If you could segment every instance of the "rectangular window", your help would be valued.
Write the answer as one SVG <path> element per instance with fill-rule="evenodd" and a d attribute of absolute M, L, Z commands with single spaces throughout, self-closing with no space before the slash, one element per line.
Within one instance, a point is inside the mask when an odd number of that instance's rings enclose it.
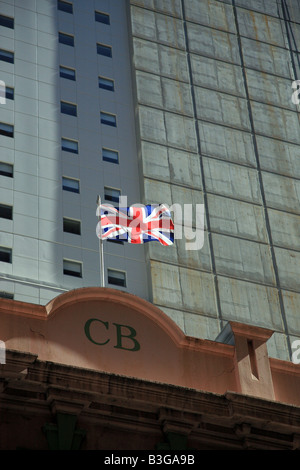
<path fill-rule="evenodd" d="M 79 185 L 79 180 L 73 179 L 74 178 L 63 177 L 62 180 L 62 184 L 63 190 L 69 191 L 71 192 L 78 193 L 80 192 Z"/>
<path fill-rule="evenodd" d="M 110 23 L 110 18 L 109 14 L 103 13 L 104 12 L 95 11 L 95 21 L 105 24 L 109 25 Z"/>
<path fill-rule="evenodd" d="M 67 2 L 62 0 L 58 0 L 57 5 L 58 10 L 69 13 L 73 13 L 73 7 L 72 3 Z"/>
<path fill-rule="evenodd" d="M 116 127 L 116 115 L 108 113 L 102 112 L 100 112 L 100 119 L 102 124 L 105 124 L 114 127 Z"/>
<path fill-rule="evenodd" d="M 12 52 L 1 49 L 0 50 L 0 60 L 10 63 L 14 64 L 14 53 Z"/>
<path fill-rule="evenodd" d="M 60 77 L 75 81 L 76 79 L 76 74 L 75 70 L 67 67 L 61 66 L 60 67 Z"/>
<path fill-rule="evenodd" d="M 63 44 L 74 47 L 74 36 L 69 34 L 59 32 L 59 43 Z"/>
<path fill-rule="evenodd" d="M 103 160 L 111 163 L 115 163 L 118 164 L 119 162 L 119 156 L 117 151 L 111 150 L 106 148 L 102 148 L 102 156 Z"/>
<path fill-rule="evenodd" d="M 5 136 L 12 137 L 14 136 L 14 127 L 15 126 L 4 123 L 0 123 L 0 134 Z"/>
<path fill-rule="evenodd" d="M 97 44 L 97 53 L 100 55 L 108 57 L 112 57 L 112 47 L 110 46 L 98 43 Z"/>
<path fill-rule="evenodd" d="M 126 287 L 126 273 L 124 272 L 112 269 L 108 269 L 108 283 L 114 285 L 125 287 Z"/>
<path fill-rule="evenodd" d="M 99 79 L 99 88 L 106 89 L 104 90 L 114 91 L 114 81 L 111 79 L 110 79 L 103 77 L 100 76 Z"/>
<path fill-rule="evenodd" d="M 1 247 L 0 248 L 0 262 L 12 263 L 12 250 L 11 248 Z"/>
<path fill-rule="evenodd" d="M 12 29 L 14 29 L 14 18 L 5 16 L 6 15 L 0 15 L 0 26 L 3 26 Z"/>
<path fill-rule="evenodd" d="M 105 187 L 104 190 L 104 196 L 107 201 L 116 202 L 118 204 L 121 193 L 122 192 L 118 189 L 113 188 L 109 187 Z"/>
<path fill-rule="evenodd" d="M 78 220 L 71 219 L 67 218 L 63 218 L 63 231 L 65 232 L 74 234 L 81 235 L 81 222 Z"/>
<path fill-rule="evenodd" d="M 79 262 L 72 261 L 68 260 L 63 260 L 63 273 L 66 275 L 68 275 L 76 277 L 82 277 L 82 264 Z"/>
<path fill-rule="evenodd" d="M 12 206 L 3 204 L 0 204 L 0 218 L 2 218 L 12 220 L 13 216 L 13 210 Z"/>
<path fill-rule="evenodd" d="M 8 177 L 13 177 L 13 165 L 8 163 L 0 162 L 0 175 Z"/>
<path fill-rule="evenodd" d="M 61 141 L 61 146 L 62 150 L 77 154 L 78 154 L 78 142 L 76 141 L 64 138 L 62 138 Z"/>
<path fill-rule="evenodd" d="M 0 298 L 9 299 L 13 300 L 14 298 L 14 294 L 12 293 L 7 292 L 3 291 L 0 291 Z"/>
<path fill-rule="evenodd" d="M 77 116 L 77 105 L 75 104 L 70 103 L 62 101 L 61 102 L 61 113 L 66 114 L 73 116 Z"/>
<path fill-rule="evenodd" d="M 5 95 L 6 99 L 14 100 L 14 88 L 10 87 L 6 87 L 5 90 Z"/>

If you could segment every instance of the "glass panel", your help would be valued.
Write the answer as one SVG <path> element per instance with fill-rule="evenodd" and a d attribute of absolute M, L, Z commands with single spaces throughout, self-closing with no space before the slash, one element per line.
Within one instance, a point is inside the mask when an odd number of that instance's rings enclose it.
<path fill-rule="evenodd" d="M 71 35 L 70 35 L 63 33 L 59 33 L 59 43 L 71 46 L 74 46 L 74 37 Z"/>
<path fill-rule="evenodd" d="M 0 294 L 0 298 L 11 299 L 13 300 L 14 298 L 14 294 L 12 293 L 7 292 L 3 291 L 1 291 Z"/>
<path fill-rule="evenodd" d="M 7 99 L 14 100 L 14 88 L 8 87 L 6 87 L 5 90 L 5 96 Z"/>
<path fill-rule="evenodd" d="M 107 161 L 113 163 L 119 163 L 118 152 L 116 151 L 111 150 L 104 148 L 102 150 L 102 157 L 104 161 Z"/>
<path fill-rule="evenodd" d="M 0 217 L 3 218 L 7 219 L 12 220 L 13 209 L 12 206 L 1 204 L 0 205 Z"/>
<path fill-rule="evenodd" d="M 72 192 L 79 193 L 79 181 L 74 179 L 63 177 L 63 190 L 69 191 Z"/>
<path fill-rule="evenodd" d="M 6 124 L 4 123 L 0 123 L 0 134 L 10 137 L 13 137 L 14 133 L 14 129 L 13 125 Z"/>
<path fill-rule="evenodd" d="M 73 116 L 77 116 L 77 106 L 73 104 L 64 102 L 61 102 L 61 111 L 62 113 L 67 114 Z"/>
<path fill-rule="evenodd" d="M 11 63 L 14 63 L 14 53 L 12 52 L 7 51 L 0 49 L 0 60 Z"/>
<path fill-rule="evenodd" d="M 70 140 L 64 138 L 63 137 L 61 141 L 62 143 L 62 150 L 67 151 L 69 152 L 78 154 L 78 142 Z"/>
<path fill-rule="evenodd" d="M 114 202 L 119 202 L 120 194 L 121 196 L 121 191 L 117 189 L 106 187 L 104 189 L 104 196 L 106 200 Z"/>
<path fill-rule="evenodd" d="M 111 269 L 108 269 L 108 283 L 111 284 L 126 287 L 126 273 L 124 272 L 119 271 Z"/>
<path fill-rule="evenodd" d="M 0 175 L 6 176 L 9 177 L 13 177 L 13 165 L 1 162 L 0 163 Z"/>
<path fill-rule="evenodd" d="M 109 15 L 98 11 L 95 11 L 95 20 L 104 24 L 110 24 L 110 19 Z"/>
<path fill-rule="evenodd" d="M 2 15 L 0 15 L 0 25 L 9 28 L 14 29 L 14 18 L 9 17 Z"/>
<path fill-rule="evenodd" d="M 81 222 L 77 220 L 70 219 L 64 218 L 63 221 L 63 231 L 66 232 L 79 235 L 81 234 Z"/>
<path fill-rule="evenodd" d="M 116 116 L 108 113 L 101 112 L 100 115 L 101 123 L 115 127 L 116 127 Z"/>
<path fill-rule="evenodd" d="M 75 81 L 76 80 L 76 76 L 75 71 L 76 70 L 72 69 L 66 67 L 60 66 L 60 77 Z"/>
<path fill-rule="evenodd" d="M 58 10 L 63 11 L 69 13 L 73 13 L 73 5 L 70 3 L 66 2 L 62 0 L 58 0 L 57 6 L 58 8 Z"/>
<path fill-rule="evenodd" d="M 102 77 L 99 77 L 99 88 L 106 89 L 104 90 L 114 91 L 114 82 L 113 80 Z"/>
<path fill-rule="evenodd" d="M 111 46 L 108 46 L 101 44 L 98 43 L 97 46 L 97 53 L 104 56 L 108 57 L 112 57 L 112 50 Z"/>
<path fill-rule="evenodd" d="M 10 248 L 0 247 L 0 261 L 8 263 L 12 263 L 12 249 Z"/>
<path fill-rule="evenodd" d="M 76 277 L 82 277 L 82 267 L 81 263 L 65 260 L 63 262 L 63 273 L 67 275 L 70 275 Z"/>

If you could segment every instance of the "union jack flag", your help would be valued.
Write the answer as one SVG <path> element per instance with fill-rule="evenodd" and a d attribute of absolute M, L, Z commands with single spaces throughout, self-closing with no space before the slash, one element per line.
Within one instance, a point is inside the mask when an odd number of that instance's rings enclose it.
<path fill-rule="evenodd" d="M 125 208 L 117 208 L 110 205 L 103 204 L 98 206 L 97 213 L 99 217 L 99 221 L 97 225 L 96 232 L 99 239 L 119 239 L 134 244 L 140 244 L 151 241 L 158 241 L 163 245 L 170 245 L 174 243 L 174 227 L 169 208 L 165 204 L 155 205 L 148 205 L 139 207 L 133 206 Z"/>

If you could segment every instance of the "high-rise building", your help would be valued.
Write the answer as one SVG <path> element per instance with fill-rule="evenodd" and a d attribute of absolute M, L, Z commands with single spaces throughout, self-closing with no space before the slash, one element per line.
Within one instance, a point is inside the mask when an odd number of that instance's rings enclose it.
<path fill-rule="evenodd" d="M 300 73 L 300 0 L 130 0 L 0 0 L 0 79 L 5 83 L 6 99 L 0 105 L 0 290 L 2 296 L 43 305 L 60 293 L 80 287 L 100 286 L 99 242 L 95 235 L 97 195 L 104 201 L 117 203 L 120 195 L 127 196 L 128 204 L 141 203 L 191 204 L 194 210 L 201 203 L 205 209 L 205 232 L 203 248 L 188 251 L 186 238 L 177 239 L 172 247 L 164 247 L 155 241 L 141 246 L 104 241 L 105 276 L 106 286 L 118 288 L 153 302 L 179 325 L 185 334 L 214 340 L 229 319 L 268 328 L 275 332 L 268 342 L 269 355 L 290 361 L 293 341 L 300 338 L 300 265 L 299 158 L 300 134 L 297 83 Z"/>
<path fill-rule="evenodd" d="M 141 201 L 136 146 L 135 122 L 127 22 L 126 17 L 127 2 L 59 1 L 10 1 L 1 1 L 1 78 L 6 86 L 6 103 L 1 105 L 1 268 L 1 291 L 17 300 L 44 304 L 57 295 L 73 288 L 100 285 L 99 241 L 96 236 L 96 202 L 99 194 L 104 202 L 115 203 L 121 194 L 128 196 L 128 201 L 137 202 Z M 141 297 L 148 297 L 144 248 L 107 242 L 105 248 L 107 286 L 124 285 L 127 290 Z"/>

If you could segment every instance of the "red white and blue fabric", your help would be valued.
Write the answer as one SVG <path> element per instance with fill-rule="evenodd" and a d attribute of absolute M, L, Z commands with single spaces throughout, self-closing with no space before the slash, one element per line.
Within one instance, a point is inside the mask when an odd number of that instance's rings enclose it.
<path fill-rule="evenodd" d="M 99 220 L 96 230 L 97 236 L 103 240 L 108 239 L 114 239 L 126 241 L 133 244 L 142 244 L 151 241 L 158 241 L 163 245 L 172 245 L 174 242 L 174 227 L 169 208 L 163 204 L 157 205 L 147 205 L 139 207 L 133 206 L 126 208 L 117 208 L 110 205 L 101 204 L 98 208 L 97 213 Z"/>

